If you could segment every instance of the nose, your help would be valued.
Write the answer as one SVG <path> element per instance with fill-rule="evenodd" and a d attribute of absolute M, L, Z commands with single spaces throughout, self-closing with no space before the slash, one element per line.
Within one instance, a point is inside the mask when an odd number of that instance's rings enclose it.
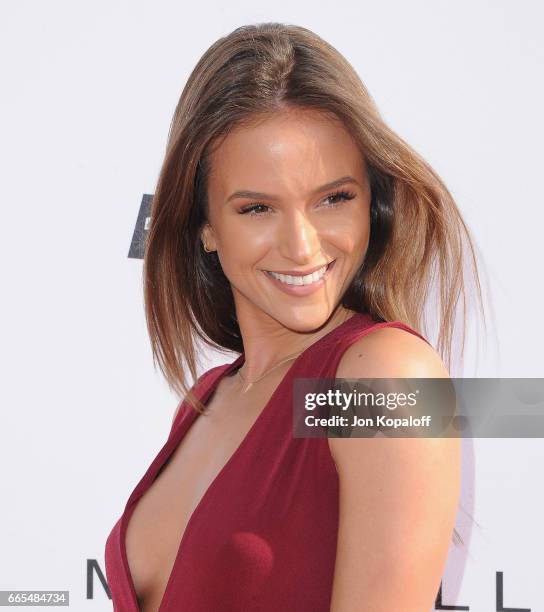
<path fill-rule="evenodd" d="M 315 261 L 317 255 L 321 249 L 320 231 L 301 209 L 294 209 L 291 214 L 286 216 L 280 228 L 280 254 L 287 259 L 291 260 L 299 265 L 304 265 Z"/>

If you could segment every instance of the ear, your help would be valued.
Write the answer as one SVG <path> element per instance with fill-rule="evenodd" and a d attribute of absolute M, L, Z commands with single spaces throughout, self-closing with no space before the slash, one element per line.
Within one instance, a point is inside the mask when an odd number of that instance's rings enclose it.
<path fill-rule="evenodd" d="M 205 223 L 201 231 L 201 239 L 203 243 L 204 248 L 209 251 L 217 251 L 217 246 L 215 237 L 214 232 L 212 228 L 209 223 Z"/>

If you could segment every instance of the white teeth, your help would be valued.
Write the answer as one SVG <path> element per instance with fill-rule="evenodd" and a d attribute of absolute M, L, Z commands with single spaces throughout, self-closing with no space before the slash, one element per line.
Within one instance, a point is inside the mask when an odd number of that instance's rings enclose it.
<path fill-rule="evenodd" d="M 308 285 L 313 283 L 321 279 L 325 273 L 327 269 L 327 264 L 320 269 L 311 274 L 303 276 L 295 276 L 280 274 L 273 272 L 267 271 L 267 273 L 284 283 L 291 285 Z"/>

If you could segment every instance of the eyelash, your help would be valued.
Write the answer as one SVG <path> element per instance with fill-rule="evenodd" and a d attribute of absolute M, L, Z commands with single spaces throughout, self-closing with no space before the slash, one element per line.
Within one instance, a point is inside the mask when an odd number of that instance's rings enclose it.
<path fill-rule="evenodd" d="M 255 212 L 256 209 L 262 207 L 269 208 L 267 205 L 259 203 L 255 203 L 244 207 L 239 210 L 239 214 L 248 214 L 251 216 L 263 216 L 268 213 Z M 330 198 L 341 198 L 342 201 L 348 201 L 353 199 L 356 195 L 355 193 L 341 190 L 342 191 L 337 191 L 328 195 L 324 198 L 326 200 Z M 338 207 L 342 202 L 328 206 L 328 208 L 334 208 Z"/>

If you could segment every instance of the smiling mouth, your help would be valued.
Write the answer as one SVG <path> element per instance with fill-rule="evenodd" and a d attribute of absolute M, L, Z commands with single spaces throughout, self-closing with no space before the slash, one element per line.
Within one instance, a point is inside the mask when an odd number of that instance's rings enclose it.
<path fill-rule="evenodd" d="M 321 279 L 336 260 L 333 260 L 324 266 L 311 274 L 300 276 L 287 275 L 265 270 L 264 272 L 273 278 L 287 285 L 297 286 L 310 285 L 321 280 Z"/>

